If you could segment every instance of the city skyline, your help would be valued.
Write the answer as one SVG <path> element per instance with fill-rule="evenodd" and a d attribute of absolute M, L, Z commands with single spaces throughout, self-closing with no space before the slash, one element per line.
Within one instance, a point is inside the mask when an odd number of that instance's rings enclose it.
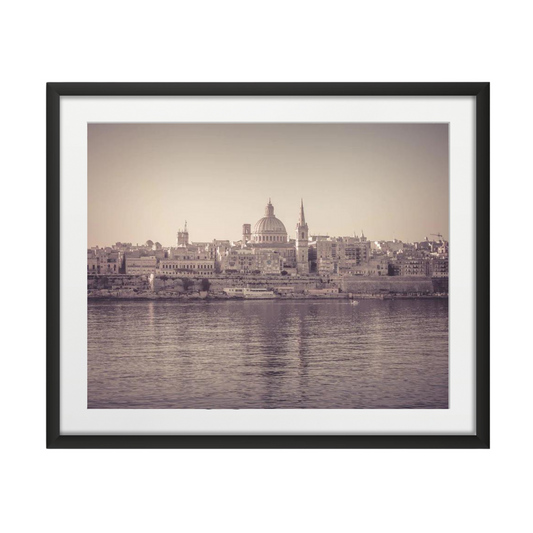
<path fill-rule="evenodd" d="M 182 224 L 176 229 L 172 243 L 163 243 L 151 237 L 145 239 L 129 241 L 123 240 L 118 240 L 111 243 L 99 243 L 87 246 L 90 248 L 105 248 L 112 247 L 118 243 L 142 247 L 149 241 L 160 243 L 163 248 L 171 248 L 176 246 L 177 238 L 178 233 L 185 231 L 190 235 L 190 243 L 196 242 L 200 243 L 225 240 L 233 242 L 238 242 L 242 240 L 242 234 L 233 239 L 211 239 L 205 240 L 195 239 L 193 233 L 187 220 L 184 220 Z M 437 242 L 441 240 L 447 242 L 449 240 L 443 236 L 438 234 L 428 233 L 422 239 L 410 241 L 401 238 L 395 237 L 391 239 L 382 239 L 369 237 L 363 227 L 361 230 L 352 232 L 351 234 L 343 235 L 331 235 L 327 233 L 309 231 L 309 240 L 316 236 L 332 238 L 354 237 L 358 238 L 363 237 L 370 242 L 390 242 L 394 241 L 403 242 L 407 244 L 426 240 Z M 296 229 L 288 234 L 289 241 L 295 240 Z M 251 223 L 252 228 L 255 223 Z"/>
<path fill-rule="evenodd" d="M 176 232 L 187 222 L 192 241 L 207 242 L 217 239 L 241 240 L 243 223 L 254 224 L 260 217 L 267 199 L 272 198 L 276 214 L 285 225 L 290 238 L 294 238 L 301 197 L 304 201 L 310 235 L 345 236 L 364 233 L 371 240 L 400 240 L 406 242 L 416 242 L 440 233 L 448 241 L 448 124 L 89 124 L 88 132 L 88 246 L 109 246 L 117 242 L 143 243 L 150 239 L 166 247 L 175 245 Z"/>

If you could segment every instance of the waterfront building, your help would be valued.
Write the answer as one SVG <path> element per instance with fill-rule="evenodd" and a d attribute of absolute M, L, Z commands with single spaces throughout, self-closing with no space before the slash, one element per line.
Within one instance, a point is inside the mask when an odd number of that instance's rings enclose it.
<path fill-rule="evenodd" d="M 282 258 L 278 252 L 270 249 L 252 248 L 229 248 L 221 255 L 220 262 L 220 271 L 226 273 L 257 274 L 280 274 L 282 269 L 283 262 Z"/>
<path fill-rule="evenodd" d="M 216 272 L 215 249 L 212 243 L 188 243 L 188 232 L 186 236 L 181 235 L 180 240 L 181 244 L 177 247 L 167 249 L 166 258 L 159 258 L 157 271 L 160 275 L 175 276 L 186 274 L 194 274 L 203 275 L 212 274 Z M 185 232 L 179 232 L 180 235 Z"/>
<path fill-rule="evenodd" d="M 182 247 L 172 248 L 168 250 L 168 258 L 173 260 L 180 261 L 203 260 L 214 260 L 214 254 L 211 247 L 200 244 L 191 244 L 186 247 Z"/>
<path fill-rule="evenodd" d="M 362 234 L 362 237 L 330 237 L 316 241 L 316 255 L 317 269 L 320 275 L 329 274 L 354 274 L 359 271 L 361 266 L 367 264 L 371 256 L 371 244 Z"/>
<path fill-rule="evenodd" d="M 448 269 L 448 257 L 436 257 L 430 259 L 429 263 L 430 267 L 430 275 L 435 278 L 448 278 L 449 274 Z"/>
<path fill-rule="evenodd" d="M 125 266 L 126 274 L 131 275 L 150 275 L 156 271 L 157 263 L 157 258 L 154 256 L 148 256 L 138 257 L 126 256 L 125 261 Z"/>
<path fill-rule="evenodd" d="M 252 275 L 293 276 L 296 284 L 297 277 L 310 275 L 327 277 L 331 283 L 336 283 L 335 278 L 365 276 L 421 276 L 439 278 L 448 278 L 448 243 L 441 239 L 437 242 L 426 239 L 419 243 L 404 243 L 398 240 L 388 241 L 369 241 L 364 234 L 341 237 L 314 234 L 310 237 L 302 199 L 295 229 L 295 238 L 289 238 L 283 222 L 275 216 L 273 203 L 269 197 L 264 214 L 253 226 L 247 222 L 242 225 L 242 240 L 236 241 L 215 239 L 210 242 L 190 242 L 187 224 L 177 232 L 176 247 L 164 248 L 161 243 L 148 240 L 143 245 L 117 242 L 112 247 L 102 248 L 96 247 L 87 251 L 87 273 L 93 275 L 125 274 L 176 277 L 196 276 L 213 277 L 217 274 L 241 274 Z"/>
<path fill-rule="evenodd" d="M 256 249 L 254 252 L 256 269 L 262 274 L 273 275 L 277 275 L 281 274 L 282 268 L 282 259 L 279 253 L 275 251 L 269 250 L 265 250 Z"/>
<path fill-rule="evenodd" d="M 110 248 L 97 248 L 87 249 L 87 272 L 91 274 L 99 274 L 104 275 L 121 273 L 123 268 L 123 252 Z"/>
<path fill-rule="evenodd" d="M 187 259 L 183 258 L 163 259 L 159 261 L 156 274 L 160 275 L 175 276 L 189 274 L 202 275 L 207 276 L 215 273 L 215 261 L 205 257 L 200 259 L 196 259 L 195 256 L 190 256 L 191 258 Z"/>
<path fill-rule="evenodd" d="M 254 253 L 253 249 L 236 248 L 229 246 L 220 246 L 218 251 L 220 259 L 219 258 L 220 271 L 227 273 L 237 272 L 246 274 L 254 272 L 256 269 Z"/>
<path fill-rule="evenodd" d="M 308 289 L 306 292 L 307 294 L 317 296 L 323 296 L 340 293 L 339 292 L 339 288 L 337 287 L 326 287 L 328 288 L 312 289 Z"/>
<path fill-rule="evenodd" d="M 318 274 L 322 276 L 331 275 L 336 273 L 337 263 L 333 259 L 329 258 L 322 257 L 317 260 L 317 268 Z"/>
<path fill-rule="evenodd" d="M 389 275 L 406 277 L 413 276 L 421 276 L 426 277 L 430 275 L 430 269 L 428 260 L 423 258 L 411 257 L 403 257 L 399 256 L 396 260 L 391 262 L 389 268 Z"/>
<path fill-rule="evenodd" d="M 368 262 L 362 264 L 339 268 L 339 274 L 351 276 L 387 276 L 389 269 L 389 260 L 387 256 L 377 256 L 369 259 Z"/>
<path fill-rule="evenodd" d="M 122 252 L 116 251 L 106 251 L 105 256 L 102 256 L 100 267 L 100 274 L 117 274 L 121 272 L 123 264 L 123 256 Z"/>
<path fill-rule="evenodd" d="M 94 250 L 90 249 L 88 250 L 87 251 L 87 270 L 88 274 L 98 274 L 98 260 L 94 251 Z"/>

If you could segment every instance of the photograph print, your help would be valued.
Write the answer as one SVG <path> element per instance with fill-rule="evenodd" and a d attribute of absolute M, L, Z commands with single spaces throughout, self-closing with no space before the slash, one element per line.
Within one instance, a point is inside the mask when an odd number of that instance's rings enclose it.
<path fill-rule="evenodd" d="M 449 124 L 443 123 L 88 123 L 87 347 L 88 409 L 449 409 L 448 263 L 449 245 Z"/>

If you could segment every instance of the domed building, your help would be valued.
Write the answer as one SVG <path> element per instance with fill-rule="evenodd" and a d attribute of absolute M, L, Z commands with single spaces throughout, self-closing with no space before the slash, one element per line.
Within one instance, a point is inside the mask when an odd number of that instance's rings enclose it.
<path fill-rule="evenodd" d="M 288 243 L 288 235 L 284 225 L 274 214 L 274 208 L 270 200 L 265 209 L 265 216 L 262 218 L 255 224 L 251 238 L 252 243 Z"/>
<path fill-rule="evenodd" d="M 309 274 L 308 261 L 308 230 L 303 211 L 303 201 L 301 205 L 299 219 L 296 229 L 296 239 L 290 239 L 284 224 L 274 214 L 274 208 L 270 199 L 265 209 L 265 216 L 258 221 L 253 228 L 247 223 L 243 224 L 242 239 L 241 244 L 242 250 L 248 250 L 257 258 L 265 256 L 267 265 L 277 261 L 278 269 L 298 268 L 298 274 Z M 264 265 L 257 269 L 269 273 Z"/>

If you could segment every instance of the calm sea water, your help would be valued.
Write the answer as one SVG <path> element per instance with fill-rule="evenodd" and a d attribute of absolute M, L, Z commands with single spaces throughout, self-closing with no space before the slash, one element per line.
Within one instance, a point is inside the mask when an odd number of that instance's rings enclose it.
<path fill-rule="evenodd" d="M 439 409 L 448 408 L 448 300 L 363 300 L 356 307 L 343 300 L 230 301 L 190 302 L 168 301 L 91 301 L 88 305 L 88 408 L 206 409 L 322 408 L 392 408 Z"/>

